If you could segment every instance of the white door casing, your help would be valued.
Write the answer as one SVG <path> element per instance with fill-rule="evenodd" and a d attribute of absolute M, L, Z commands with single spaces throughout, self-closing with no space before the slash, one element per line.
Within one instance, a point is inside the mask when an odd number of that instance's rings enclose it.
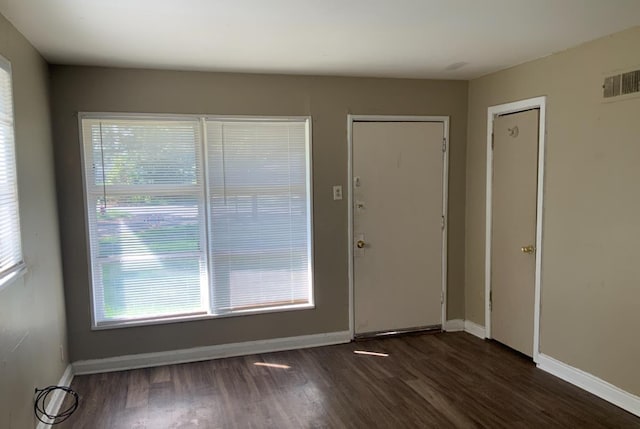
<path fill-rule="evenodd" d="M 538 358 L 540 351 L 540 301 L 542 285 L 541 279 L 543 244 L 543 221 L 544 187 L 545 150 L 546 134 L 546 97 L 543 96 L 489 107 L 487 114 L 487 132 L 486 207 L 485 248 L 485 338 L 493 338 L 491 328 L 491 289 L 492 275 L 491 271 L 492 261 L 492 221 L 493 163 L 492 139 L 494 120 L 497 116 L 533 109 L 539 109 L 537 157 L 537 175 L 535 241 L 535 257 L 534 302 L 533 351 L 532 355 L 534 362 L 538 363 Z"/>

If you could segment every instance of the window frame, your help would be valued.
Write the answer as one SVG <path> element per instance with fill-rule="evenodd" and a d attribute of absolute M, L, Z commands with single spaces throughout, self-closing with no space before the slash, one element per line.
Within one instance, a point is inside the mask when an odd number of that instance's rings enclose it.
<path fill-rule="evenodd" d="M 91 317 L 91 330 L 103 330 L 174 323 L 190 321 L 214 319 L 281 312 L 315 309 L 314 255 L 313 184 L 313 169 L 312 120 L 311 116 L 226 115 L 195 114 L 145 113 L 91 112 L 78 112 L 78 132 L 81 160 L 83 195 L 83 206 L 85 225 L 85 240 L 89 273 L 89 286 Z M 93 279 L 95 270 L 91 253 L 91 217 L 89 204 L 92 199 L 87 182 L 85 145 L 83 131 L 83 123 L 84 119 L 105 120 L 136 120 L 199 121 L 201 134 L 200 149 L 202 156 L 204 207 L 204 215 L 207 220 L 204 228 L 207 268 L 208 275 L 210 275 L 208 242 L 211 232 L 209 219 L 209 176 L 207 155 L 206 122 L 218 120 L 224 121 L 255 122 L 304 122 L 306 129 L 306 175 L 308 234 L 309 285 L 309 303 L 295 304 L 234 311 L 229 313 L 213 314 L 214 309 L 209 300 L 205 314 L 200 313 L 152 318 L 144 318 L 103 322 L 97 322 L 96 315 Z M 210 280 L 207 287 L 211 288 Z"/>
<path fill-rule="evenodd" d="M 0 271 L 0 291 L 9 286 L 16 280 L 26 273 L 27 267 L 24 256 L 24 249 L 22 235 L 22 225 L 20 211 L 20 202 L 18 184 L 17 145 L 15 121 L 15 99 L 13 75 L 13 71 L 11 62 L 0 54 L 0 68 L 9 74 L 11 95 L 10 99 L 11 107 L 11 127 L 13 131 L 13 140 L 10 144 L 13 146 L 15 181 L 16 185 L 15 190 L 15 200 L 18 224 L 18 236 L 17 240 L 20 247 L 20 259 L 18 263 L 4 271 Z"/>

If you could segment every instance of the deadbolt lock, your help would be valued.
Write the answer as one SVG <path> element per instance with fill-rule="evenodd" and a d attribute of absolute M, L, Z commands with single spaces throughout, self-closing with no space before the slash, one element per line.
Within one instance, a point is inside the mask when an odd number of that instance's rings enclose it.
<path fill-rule="evenodd" d="M 365 241 L 363 240 L 358 240 L 356 243 L 357 248 L 361 249 L 365 247 L 366 245 Z"/>

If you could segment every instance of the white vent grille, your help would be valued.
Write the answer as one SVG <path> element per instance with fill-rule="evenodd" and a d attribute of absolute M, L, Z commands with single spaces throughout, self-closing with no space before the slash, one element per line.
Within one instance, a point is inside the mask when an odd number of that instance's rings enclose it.
<path fill-rule="evenodd" d="M 640 70 L 635 70 L 627 72 L 604 77 L 603 87 L 603 99 L 612 99 L 618 97 L 626 96 L 632 94 L 640 95 Z"/>
<path fill-rule="evenodd" d="M 622 74 L 622 87 L 621 89 L 622 95 L 640 92 L 640 70 L 634 71 Z"/>
<path fill-rule="evenodd" d="M 603 94 L 604 98 L 609 98 L 614 97 L 620 95 L 621 79 L 621 75 L 616 75 L 614 76 L 610 76 L 605 78 L 603 88 Z"/>

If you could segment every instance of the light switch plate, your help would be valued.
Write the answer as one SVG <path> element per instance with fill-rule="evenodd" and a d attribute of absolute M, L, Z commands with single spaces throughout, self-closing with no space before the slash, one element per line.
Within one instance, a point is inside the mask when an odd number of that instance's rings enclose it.
<path fill-rule="evenodd" d="M 342 186 L 340 185 L 335 185 L 337 186 L 333 186 L 333 200 L 341 200 L 343 199 L 342 192 Z"/>

